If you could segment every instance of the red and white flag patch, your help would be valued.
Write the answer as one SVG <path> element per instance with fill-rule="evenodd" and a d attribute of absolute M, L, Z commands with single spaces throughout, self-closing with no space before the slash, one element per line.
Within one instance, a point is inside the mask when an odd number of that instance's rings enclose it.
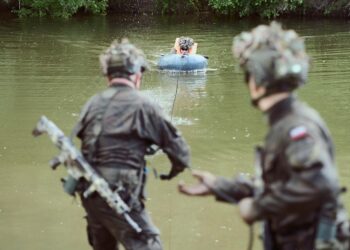
<path fill-rule="evenodd" d="M 302 139 L 308 136 L 308 133 L 306 127 L 302 126 L 297 126 L 299 127 L 296 127 L 290 130 L 289 135 L 292 140 L 295 141 Z"/>

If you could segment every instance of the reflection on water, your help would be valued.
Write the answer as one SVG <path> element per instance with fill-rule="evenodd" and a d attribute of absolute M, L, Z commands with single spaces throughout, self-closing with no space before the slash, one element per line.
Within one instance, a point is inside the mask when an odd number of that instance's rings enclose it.
<path fill-rule="evenodd" d="M 221 175 L 233 175 L 239 172 L 252 173 L 252 149 L 255 144 L 260 143 L 266 130 L 266 123 L 259 112 L 251 108 L 243 77 L 231 55 L 231 45 L 233 36 L 258 24 L 258 20 L 250 21 L 223 21 L 207 18 L 183 19 L 180 23 L 177 18 L 131 17 L 109 17 L 83 18 L 63 21 L 39 19 L 19 20 L 0 20 L 0 157 L 0 241 L 4 249 L 11 250 L 26 249 L 30 250 L 63 249 L 89 249 L 86 239 L 84 213 L 78 202 L 63 194 L 59 181 L 64 171 L 52 172 L 46 163 L 57 152 L 46 138 L 34 140 L 29 133 L 41 114 L 45 114 L 67 133 L 72 129 L 83 104 L 91 95 L 105 88 L 105 81 L 101 75 L 98 64 L 98 56 L 114 38 L 127 37 L 143 49 L 154 70 L 145 74 L 142 92 L 162 107 L 165 113 L 179 128 L 191 146 L 193 168 L 206 169 Z M 307 48 L 312 58 L 312 66 L 309 82 L 299 93 L 302 98 L 319 110 L 331 129 L 337 148 L 337 160 L 342 183 L 349 183 L 350 141 L 349 98 L 350 32 L 349 23 L 344 21 L 306 21 L 284 20 L 285 27 L 296 29 L 305 37 Z M 192 181 L 189 173 L 185 172 L 180 178 L 171 182 L 162 182 L 149 174 L 148 192 L 149 200 L 147 204 L 154 220 L 161 230 L 165 249 L 202 250 L 221 249 L 246 249 L 249 230 L 238 217 L 235 208 L 217 203 L 211 198 L 189 199 L 176 193 L 176 180 Z M 198 43 L 198 53 L 209 57 L 209 70 L 204 74 L 173 74 L 156 71 L 156 63 L 160 55 L 169 52 L 175 38 L 181 35 L 192 36 Z M 169 171 L 169 164 L 165 156 L 160 153 L 148 160 L 148 165 L 163 173 Z M 349 196 L 345 194 L 344 198 L 350 208 Z M 261 249 L 257 242 L 253 249 Z"/>

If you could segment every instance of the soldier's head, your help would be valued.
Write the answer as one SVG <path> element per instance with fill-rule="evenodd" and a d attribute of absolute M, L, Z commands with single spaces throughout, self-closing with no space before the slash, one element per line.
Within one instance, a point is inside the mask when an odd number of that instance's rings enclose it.
<path fill-rule="evenodd" d="M 179 42 L 180 52 L 183 53 L 188 53 L 194 44 L 194 42 L 192 38 L 188 37 L 181 37 L 179 38 Z"/>
<path fill-rule="evenodd" d="M 280 24 L 273 22 L 269 25 L 259 25 L 250 32 L 244 32 L 234 37 L 232 50 L 234 55 L 239 61 L 241 67 L 245 73 L 245 80 L 249 85 L 252 81 L 256 86 L 264 89 L 262 96 L 257 96 L 253 98 L 253 104 L 257 105 L 261 99 L 274 94 L 279 93 L 291 92 L 306 82 L 309 66 L 309 58 L 305 51 L 304 42 L 294 30 L 283 30 Z"/>
<path fill-rule="evenodd" d="M 149 67 L 144 54 L 142 50 L 139 49 L 132 44 L 126 39 L 122 39 L 121 43 L 116 40 L 112 42 L 109 48 L 105 52 L 100 55 L 100 63 L 103 74 L 108 77 L 110 82 L 116 79 L 125 79 L 129 81 L 132 81 L 135 85 L 140 84 L 142 75 Z"/>

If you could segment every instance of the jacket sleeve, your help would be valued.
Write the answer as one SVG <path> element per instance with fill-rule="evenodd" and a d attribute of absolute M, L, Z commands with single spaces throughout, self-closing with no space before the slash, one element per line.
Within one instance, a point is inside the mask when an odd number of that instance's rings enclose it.
<path fill-rule="evenodd" d="M 70 137 L 72 139 L 77 136 L 77 137 L 81 138 L 81 133 L 83 129 L 84 125 L 83 127 L 84 120 L 87 114 L 88 113 L 92 103 L 94 101 L 95 97 L 96 96 L 92 96 L 84 105 L 79 115 L 79 117 L 78 121 L 74 127 L 73 128 Z"/>
<path fill-rule="evenodd" d="M 173 168 L 181 171 L 185 168 L 190 166 L 190 153 L 189 146 L 179 132 L 174 126 L 162 113 L 161 109 L 153 105 L 149 105 L 139 110 L 139 112 L 136 123 L 138 123 L 137 128 L 138 126 L 139 133 L 142 137 L 150 141 L 150 143 L 158 145 L 167 155 L 172 164 Z"/>
<path fill-rule="evenodd" d="M 218 201 L 226 202 L 235 204 L 239 202 L 240 200 L 244 198 L 253 196 L 254 192 L 254 186 L 252 181 L 242 176 L 237 176 L 239 177 L 229 179 L 224 177 L 217 177 L 216 181 L 214 182 L 213 186 L 209 187 Z"/>
<path fill-rule="evenodd" d="M 254 205 L 258 212 L 260 218 L 264 218 L 276 215 L 281 215 L 289 213 L 299 213 L 307 212 L 319 209 L 324 202 L 334 198 L 338 191 L 337 180 L 337 176 L 330 150 L 329 145 L 325 139 L 321 134 L 320 129 L 316 127 L 307 127 L 303 125 L 292 130 L 286 136 L 287 145 L 281 156 L 277 156 L 277 160 L 275 164 L 284 164 L 280 168 L 289 172 L 289 179 L 282 181 L 277 181 L 266 185 L 264 192 L 254 200 Z"/>

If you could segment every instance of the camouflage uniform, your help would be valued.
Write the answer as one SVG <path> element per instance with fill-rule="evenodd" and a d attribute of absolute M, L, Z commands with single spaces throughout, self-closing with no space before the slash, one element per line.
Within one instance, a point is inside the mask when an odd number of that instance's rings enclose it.
<path fill-rule="evenodd" d="M 265 220 L 266 232 L 265 237 L 265 249 L 291 250 L 295 249 L 302 250 L 314 249 L 318 223 L 321 215 L 325 218 L 335 223 L 337 211 L 339 204 L 337 200 L 339 189 L 334 161 L 334 148 L 328 130 L 319 115 L 312 109 L 295 98 L 291 97 L 276 104 L 267 114 L 270 127 L 270 131 L 266 137 L 264 147 L 259 149 L 262 174 L 262 180 L 265 187 L 261 190 L 249 182 L 244 185 L 240 182 L 219 178 L 213 189 L 219 199 L 224 200 L 226 196 L 234 197 L 238 200 L 245 197 L 254 196 L 254 206 L 258 213 L 258 218 Z"/>
<path fill-rule="evenodd" d="M 258 171 L 261 172 L 261 180 L 258 176 L 254 181 L 240 178 L 233 180 L 219 177 L 212 188 L 218 200 L 237 202 L 244 197 L 253 197 L 253 204 L 256 214 L 256 219 L 264 220 L 264 249 L 269 250 L 304 250 L 321 249 L 346 250 L 347 239 L 339 237 L 336 232 L 342 226 L 339 220 L 341 205 L 339 198 L 340 191 L 334 159 L 334 149 L 330 134 L 325 124 L 316 111 L 297 100 L 295 96 L 291 95 L 275 104 L 266 112 L 269 124 L 269 130 L 263 147 L 258 147 L 257 152 Z M 295 32 L 289 31 L 285 32 L 274 22 L 271 26 L 260 25 L 250 33 L 244 33 L 235 39 L 234 51 L 246 73 L 248 78 L 251 74 L 255 77 L 256 84 L 268 88 L 264 98 L 275 93 L 291 91 L 305 82 L 308 64 L 308 58 L 304 51 L 302 42 L 297 36 Z M 252 101 L 257 105 L 260 99 Z"/>
<path fill-rule="evenodd" d="M 189 148 L 175 127 L 166 119 L 158 107 L 146 98 L 137 90 L 129 86 L 116 83 L 90 99 L 84 107 L 75 130 L 76 135 L 82 140 L 82 152 L 91 165 L 106 179 L 113 189 L 118 190 L 122 198 L 132 209 L 130 216 L 142 227 L 142 234 L 136 234 L 126 221 L 112 210 L 101 197 L 96 194 L 81 201 L 87 213 L 88 226 L 94 250 L 116 250 L 118 241 L 128 250 L 157 250 L 162 248 L 159 236 L 159 231 L 153 224 L 148 214 L 144 208 L 144 202 L 143 190 L 145 183 L 145 162 L 144 157 L 150 145 L 156 144 L 167 154 L 172 164 L 172 169 L 169 178 L 173 177 L 189 165 Z M 128 78 L 132 73 L 141 71 L 142 65 L 134 65 L 141 55 L 140 50 L 133 60 L 132 56 L 136 48 L 126 42 L 121 44 L 114 44 L 115 50 L 111 49 L 101 56 L 102 66 L 106 75 L 111 76 Z M 125 65 L 131 68 L 125 69 Z"/>

